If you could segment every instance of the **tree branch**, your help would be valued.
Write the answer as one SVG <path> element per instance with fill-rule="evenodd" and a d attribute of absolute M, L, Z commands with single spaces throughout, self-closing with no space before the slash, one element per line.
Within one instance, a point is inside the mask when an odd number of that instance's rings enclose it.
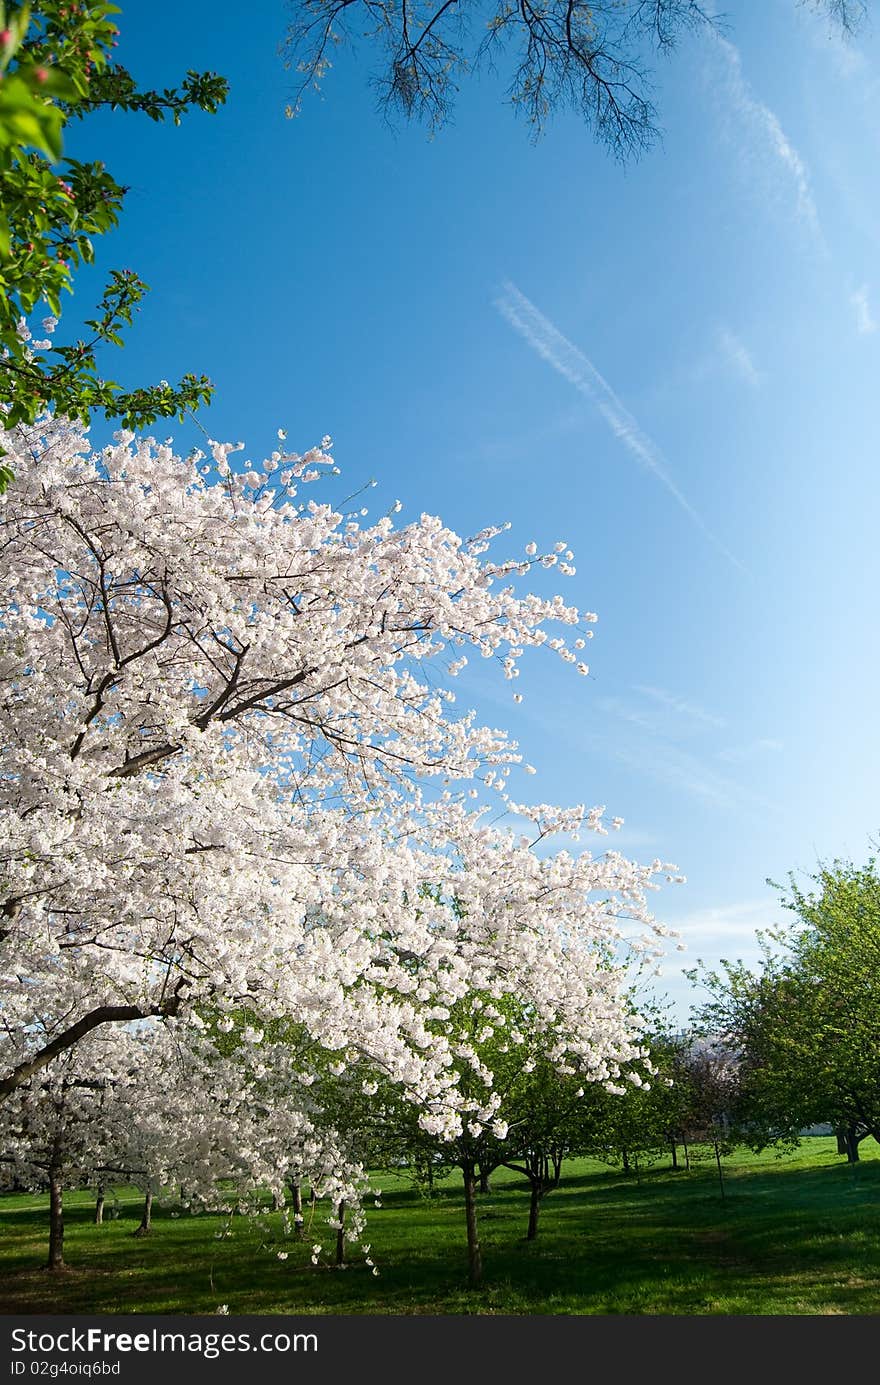
<path fill-rule="evenodd" d="M 55 1038 L 30 1059 L 20 1064 L 6 1077 L 0 1080 L 0 1100 L 10 1095 L 31 1077 L 93 1030 L 107 1023 L 121 1023 L 154 1017 L 168 1017 L 176 1014 L 184 998 L 178 989 L 173 996 L 161 1004 L 145 1008 L 133 1005 L 101 1006 L 90 1012 Z"/>

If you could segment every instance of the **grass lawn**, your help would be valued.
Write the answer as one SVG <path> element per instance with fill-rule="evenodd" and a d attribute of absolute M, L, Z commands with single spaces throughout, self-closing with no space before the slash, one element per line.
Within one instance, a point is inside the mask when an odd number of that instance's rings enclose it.
<path fill-rule="evenodd" d="M 0 1197 L 0 1311 L 7 1313 L 212 1313 L 224 1302 L 232 1314 L 364 1313 L 369 1314 L 880 1314 L 880 1148 L 865 1140 L 860 1164 L 848 1168 L 830 1138 L 810 1138 L 792 1155 L 737 1153 L 725 1162 L 725 1199 L 711 1163 L 677 1173 L 660 1164 L 636 1177 L 587 1159 L 568 1163 L 562 1185 L 544 1201 L 538 1240 L 526 1242 L 528 1200 L 523 1179 L 502 1169 L 493 1174 L 492 1191 L 478 1200 L 486 1285 L 475 1292 L 467 1289 L 463 1203 L 457 1174 L 427 1200 L 397 1176 L 375 1175 L 383 1191 L 381 1209 L 369 1209 L 367 1240 L 380 1274 L 374 1278 L 359 1247 L 349 1246 L 350 1265 L 344 1270 L 310 1265 L 311 1244 L 320 1240 L 330 1256 L 336 1235 L 325 1223 L 332 1209 L 320 1203 L 304 1242 L 288 1239 L 283 1263 L 265 1243 L 267 1227 L 279 1237 L 280 1217 L 266 1214 L 263 1229 L 246 1217 L 177 1215 L 173 1203 L 155 1206 L 151 1236 L 134 1238 L 142 1199 L 133 1189 L 118 1190 L 119 1216 L 98 1227 L 91 1222 L 93 1200 L 88 1193 L 68 1194 L 65 1204 L 67 1272 L 50 1277 L 43 1269 L 47 1239 L 47 1198 L 39 1194 Z"/>

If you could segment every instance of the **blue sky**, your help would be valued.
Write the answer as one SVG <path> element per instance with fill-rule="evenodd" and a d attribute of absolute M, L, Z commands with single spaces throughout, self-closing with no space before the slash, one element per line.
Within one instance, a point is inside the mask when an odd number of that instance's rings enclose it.
<path fill-rule="evenodd" d="M 787 920 L 767 883 L 839 855 L 863 861 L 880 826 L 876 639 L 880 308 L 880 34 L 875 23 L 846 45 L 795 0 L 730 1 L 726 38 L 691 37 L 655 69 L 663 142 L 622 169 L 571 115 L 557 116 L 537 145 L 503 102 L 503 83 L 487 76 L 463 85 L 453 124 L 431 141 L 420 126 L 389 129 L 375 111 L 369 45 L 339 63 L 296 121 L 283 116 L 292 85 L 277 56 L 285 6 L 266 2 L 247 14 L 224 0 L 189 0 L 158 25 L 154 6 L 138 0 L 122 5 L 120 55 L 145 85 L 173 85 L 188 67 L 224 72 L 232 87 L 227 107 L 168 128 L 119 114 L 91 118 L 71 134 L 69 153 L 102 159 L 129 191 L 120 228 L 101 246 L 96 274 L 78 280 L 78 310 L 105 268 L 132 266 L 153 288 L 122 355 L 107 356 L 106 369 L 128 384 L 204 370 L 217 384 L 216 402 L 201 417 L 212 437 L 243 441 L 254 459 L 271 451 L 278 426 L 301 451 L 329 432 L 341 471 L 339 498 L 375 477 L 365 502 L 376 515 L 399 497 L 406 517 L 435 512 L 462 534 L 510 520 L 510 550 L 567 540 L 578 571 L 560 587 L 568 600 L 599 614 L 585 680 L 551 658 L 528 660 L 516 689 L 481 666 L 459 684 L 459 702 L 510 728 L 539 775 L 521 788 L 544 801 L 602 803 L 626 824 L 612 844 L 633 857 L 674 861 L 689 881 L 656 896 L 655 913 L 682 933 L 688 952 L 672 955 L 659 985 L 683 1019 L 694 994 L 678 969 L 696 960 L 755 955 L 754 929 Z M 202 440 L 191 424 L 172 430 L 181 451 Z"/>

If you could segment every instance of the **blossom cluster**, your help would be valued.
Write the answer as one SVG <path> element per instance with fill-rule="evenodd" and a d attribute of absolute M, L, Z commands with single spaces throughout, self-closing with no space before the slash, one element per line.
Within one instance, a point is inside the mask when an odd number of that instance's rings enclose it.
<path fill-rule="evenodd" d="M 261 467 L 232 468 L 230 445 L 181 459 L 167 446 L 126 433 L 101 452 L 63 421 L 18 433 L 11 461 L 16 480 L 0 503 L 0 732 L 2 736 L 0 962 L 5 1028 L 0 1044 L 0 1092 L 44 1106 L 66 1063 L 103 1075 L 129 1043 L 132 1072 L 171 1072 L 162 1034 L 185 1035 L 187 1055 L 173 1100 L 191 1113 L 194 1143 L 185 1160 L 190 1184 L 221 1111 L 252 1181 L 281 1187 L 293 1149 L 314 1178 L 356 1203 L 357 1174 L 319 1110 L 321 1071 L 270 1039 L 279 1024 L 293 1025 L 339 1074 L 356 1065 L 405 1092 L 427 1131 L 451 1139 L 466 1128 L 503 1130 L 491 1074 L 448 1022 L 467 997 L 516 995 L 537 1032 L 552 1034 L 553 1060 L 608 1082 L 638 1053 L 638 1034 L 624 998 L 624 952 L 656 950 L 663 932 L 646 907 L 661 862 L 642 867 L 614 852 L 536 854 L 533 840 L 487 824 L 485 812 L 466 807 L 468 789 L 480 785 L 544 836 L 603 831 L 602 810 L 513 803 L 507 775 L 523 758 L 506 733 L 450 711 L 450 694 L 427 669 L 465 648 L 497 660 L 515 678 L 526 650 L 544 647 L 568 663 L 578 661 L 551 623 L 573 628 L 579 650 L 593 621 L 557 596 L 518 595 L 514 583 L 540 556 L 494 562 L 482 558 L 498 528 L 465 542 L 430 515 L 396 529 L 390 515 L 371 525 L 301 495 L 303 487 L 335 467 L 327 440 L 304 455 L 277 452 Z M 168 1178 L 166 1127 L 137 1127 L 152 1178 Z M 241 1113 L 261 1082 L 266 1093 L 264 1135 L 257 1137 Z M 219 1041 L 245 1011 L 250 1018 L 231 1061 Z M 642 938 L 624 937 L 620 917 L 642 921 Z M 113 1102 L 122 1111 L 124 1082 L 115 1077 Z M 159 1046 L 144 1062 L 146 1034 Z M 218 1165 L 230 1177 L 231 1151 Z"/>

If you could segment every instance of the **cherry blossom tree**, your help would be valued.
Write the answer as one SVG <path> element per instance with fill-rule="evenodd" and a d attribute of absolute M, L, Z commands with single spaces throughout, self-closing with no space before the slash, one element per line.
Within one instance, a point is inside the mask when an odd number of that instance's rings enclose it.
<path fill-rule="evenodd" d="M 47 1268 L 55 1272 L 64 1268 L 64 1237 L 63 1194 L 66 1181 L 90 1182 L 95 1167 L 109 1162 L 107 1096 L 110 1086 L 107 1075 L 95 1076 L 94 1053 L 88 1055 L 87 1073 L 76 1063 L 73 1050 L 68 1050 L 60 1061 L 25 1087 L 18 1088 L 4 1108 L 2 1124 L 3 1152 L 0 1162 L 0 1186 L 25 1187 L 49 1191 L 49 1246 Z"/>
<path fill-rule="evenodd" d="M 167 1025 L 102 1026 L 14 1091 L 1 1112 L 5 1151 L 0 1162 L 0 1182 L 50 1191 L 48 1269 L 64 1269 L 63 1195 L 66 1187 L 122 1181 L 141 1189 L 145 1197 L 143 1215 L 135 1236 L 150 1233 L 153 1197 L 183 1187 L 188 1210 L 260 1213 L 267 1191 L 283 1206 L 285 1179 L 309 1180 L 316 1196 L 348 1205 L 348 1232 L 355 1240 L 363 1228 L 362 1194 L 367 1177 L 326 1122 L 314 1123 L 315 1104 L 298 1097 L 289 1048 L 277 1044 L 248 1046 L 233 1057 L 223 1054 L 193 1026 L 171 1023 Z"/>
<path fill-rule="evenodd" d="M 303 487 L 334 468 L 328 439 L 304 455 L 277 451 L 262 466 L 233 468 L 229 444 L 182 460 L 167 446 L 126 433 L 99 452 L 69 423 L 13 430 L 15 482 L 2 500 L 2 902 L 0 906 L 2 1013 L 0 1099 L 39 1085 L 71 1052 L 87 1078 L 91 1035 L 166 1027 L 197 1032 L 209 1013 L 221 1032 L 244 1008 L 254 1017 L 245 1038 L 259 1051 L 265 1028 L 284 1018 L 339 1070 L 364 1062 L 413 1102 L 425 1132 L 450 1139 L 497 1122 L 490 1069 L 463 1087 L 466 1059 L 449 1017 L 473 995 L 515 996 L 550 1043 L 549 1061 L 602 1075 L 631 1052 L 638 1029 L 623 999 L 619 972 L 627 953 L 657 951 L 663 932 L 646 907 L 662 862 L 639 866 L 617 853 L 545 848 L 552 833 L 605 832 L 603 810 L 518 803 L 509 777 L 523 759 L 508 735 L 451 710 L 455 694 L 427 671 L 430 663 L 454 677 L 474 649 L 515 680 L 525 650 L 543 648 L 586 673 L 581 652 L 596 616 L 516 587 L 535 565 L 574 572 L 566 545 L 497 562 L 484 556 L 498 528 L 464 541 L 431 515 L 397 528 L 390 514 L 370 524 L 301 495 Z M 470 794 L 494 797 L 526 833 L 490 826 Z M 315 1075 L 307 1062 L 285 1071 L 270 1093 L 307 1093 Z M 547 634 L 552 621 L 572 630 L 571 639 Z M 293 1101 L 290 1118 L 301 1121 L 308 1108 Z"/>
<path fill-rule="evenodd" d="M 501 995 L 496 991 L 470 995 L 451 1009 L 445 1028 L 454 1059 L 463 1125 L 456 1135 L 443 1126 L 431 1138 L 432 1121 L 425 1121 L 391 1084 L 364 1078 L 358 1087 L 355 1073 L 349 1070 L 341 1090 L 331 1094 L 327 1105 L 336 1112 L 336 1123 L 371 1166 L 409 1166 L 419 1181 L 431 1184 L 435 1169 L 456 1167 L 462 1172 L 469 1281 L 474 1288 L 482 1282 L 483 1266 L 476 1180 L 502 1165 L 524 1175 L 531 1193 L 527 1239 L 536 1238 L 542 1199 L 560 1183 L 563 1159 L 593 1147 L 596 1125 L 604 1120 L 606 1108 L 626 1105 L 631 1091 L 649 1091 L 655 1066 L 645 1045 L 633 1037 L 642 1026 L 629 997 L 620 997 L 632 1009 L 633 1035 L 597 1062 L 595 1054 L 564 1052 L 554 1033 L 516 993 Z M 627 979 L 623 967 L 613 968 L 620 983 Z"/>

